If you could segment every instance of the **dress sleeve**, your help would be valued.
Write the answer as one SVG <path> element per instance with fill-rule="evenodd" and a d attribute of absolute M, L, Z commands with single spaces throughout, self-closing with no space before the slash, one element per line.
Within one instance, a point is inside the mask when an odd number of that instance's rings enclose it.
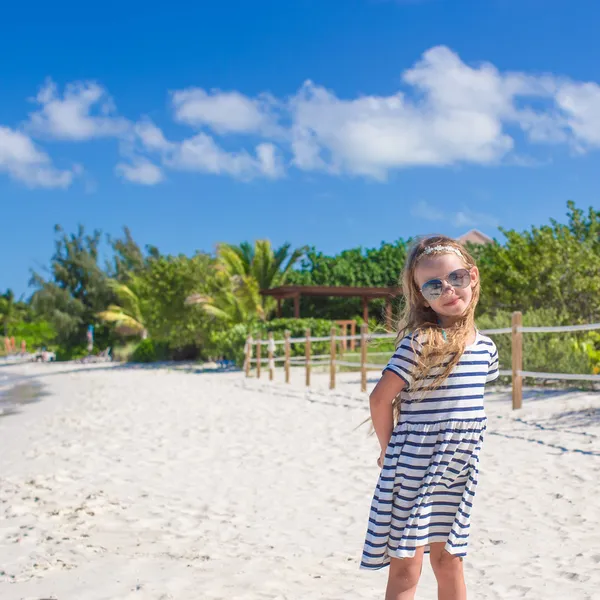
<path fill-rule="evenodd" d="M 486 379 L 486 383 L 493 381 L 498 378 L 499 374 L 499 358 L 498 351 L 494 343 L 490 349 L 490 360 L 488 369 L 488 373 Z"/>
<path fill-rule="evenodd" d="M 406 384 L 408 389 L 412 385 L 414 368 L 417 366 L 417 357 L 419 353 L 419 343 L 410 335 L 403 338 L 397 347 L 395 352 L 382 372 L 390 371 L 402 379 Z"/>

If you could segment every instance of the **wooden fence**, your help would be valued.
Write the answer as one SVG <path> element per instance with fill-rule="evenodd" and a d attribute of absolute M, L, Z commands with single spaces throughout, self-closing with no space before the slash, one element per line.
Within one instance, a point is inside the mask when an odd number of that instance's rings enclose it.
<path fill-rule="evenodd" d="M 309 328 L 305 332 L 305 337 L 291 338 L 290 333 L 286 331 L 283 340 L 274 340 L 272 331 L 268 335 L 267 340 L 248 338 L 245 347 L 245 363 L 244 368 L 246 376 L 250 376 L 252 365 L 256 365 L 256 377 L 260 379 L 262 364 L 266 362 L 270 380 L 274 380 L 275 362 L 284 362 L 285 383 L 290 383 L 290 369 L 292 365 L 305 365 L 305 386 L 311 386 L 311 368 L 315 366 L 329 366 L 330 380 L 329 389 L 335 389 L 337 368 L 341 366 L 360 370 L 361 378 L 361 392 L 367 392 L 367 373 L 371 370 L 382 371 L 386 364 L 372 364 L 367 362 L 367 348 L 370 341 L 378 339 L 393 339 L 397 336 L 392 333 L 368 335 L 367 325 L 361 325 L 360 335 L 349 336 L 338 335 L 335 326 L 331 330 L 330 335 L 325 337 L 313 337 Z M 523 389 L 523 378 L 565 380 L 582 380 L 600 382 L 600 375 L 532 372 L 523 370 L 523 333 L 559 333 L 587 331 L 600 329 L 600 323 L 582 325 L 551 327 L 523 327 L 522 322 L 522 312 L 514 312 L 512 316 L 512 326 L 507 328 L 482 330 L 482 334 L 490 336 L 499 335 L 511 335 L 512 347 L 512 362 L 511 369 L 500 370 L 500 375 L 512 377 L 512 409 L 522 408 Z M 344 361 L 342 355 L 338 358 L 337 344 L 342 341 L 345 348 L 345 341 L 359 342 L 360 352 L 360 363 Z M 329 354 L 313 355 L 311 351 L 313 342 L 329 342 Z M 304 356 L 291 357 L 291 347 L 293 343 L 305 345 Z M 277 345 L 284 345 L 284 354 L 281 358 L 275 356 Z M 267 350 L 267 357 L 263 359 L 262 352 L 263 345 Z M 256 358 L 252 357 L 256 347 Z"/>

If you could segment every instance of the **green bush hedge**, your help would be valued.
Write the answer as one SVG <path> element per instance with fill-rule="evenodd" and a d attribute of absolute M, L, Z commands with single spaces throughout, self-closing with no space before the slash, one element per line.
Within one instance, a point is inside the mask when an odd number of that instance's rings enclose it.
<path fill-rule="evenodd" d="M 20 342 L 25 339 L 28 351 L 33 352 L 39 348 L 45 347 L 48 348 L 52 346 L 56 336 L 56 332 L 53 326 L 47 321 L 38 319 L 30 322 L 21 321 L 12 324 L 10 331 L 10 335 L 16 338 L 19 347 L 16 349 L 20 351 Z"/>
<path fill-rule="evenodd" d="M 169 359 L 169 348 L 162 342 L 158 342 L 152 339 L 148 338 L 139 343 L 131 355 L 131 362 L 146 363 L 161 361 Z"/>
<path fill-rule="evenodd" d="M 319 337 L 330 336 L 333 322 L 325 319 L 317 319 L 307 318 L 305 319 L 275 319 L 266 323 L 263 323 L 253 329 L 252 335 L 254 339 L 260 338 L 266 340 L 269 332 L 273 332 L 273 336 L 275 340 L 279 340 L 284 339 L 284 333 L 288 329 L 291 338 L 305 338 L 306 330 L 310 328 L 310 337 Z M 330 352 L 330 345 L 328 341 L 322 342 L 313 342 L 311 345 L 311 351 L 312 355 L 327 354 Z M 291 356 L 305 356 L 305 344 L 301 342 L 295 342 L 291 344 Z M 283 354 L 282 346 L 278 346 L 278 354 Z M 265 350 L 263 347 L 263 355 L 265 355 Z"/>
<path fill-rule="evenodd" d="M 135 351 L 138 345 L 138 341 L 131 341 L 124 344 L 118 345 L 112 348 L 112 352 L 113 360 L 119 362 L 127 362 L 131 361 Z"/>
<path fill-rule="evenodd" d="M 586 342 L 593 336 L 593 332 L 574 333 L 523 333 L 523 370 L 536 372 L 590 374 L 594 367 L 591 354 L 588 350 L 589 346 Z M 546 309 L 540 309 L 527 312 L 523 316 L 523 326 L 554 326 L 575 324 L 562 322 L 555 311 Z M 511 369 L 512 362 L 511 343 L 511 334 L 495 334 L 490 336 L 494 341 L 499 351 L 501 369 Z M 476 320 L 480 330 L 511 327 L 512 312 L 500 312 L 492 317 L 483 314 Z"/>
<path fill-rule="evenodd" d="M 208 343 L 204 350 L 205 358 L 214 359 L 222 358 L 228 360 L 233 360 L 237 366 L 242 367 L 244 362 L 244 350 L 245 342 L 249 334 L 249 326 L 245 324 L 236 324 L 229 329 L 224 331 L 215 331 L 210 334 Z"/>
<path fill-rule="evenodd" d="M 261 339 L 266 340 L 269 332 L 273 332 L 274 340 L 284 340 L 284 334 L 287 329 L 292 338 L 303 338 L 308 327 L 311 331 L 311 337 L 318 337 L 329 336 L 333 324 L 330 320 L 310 319 L 276 319 L 265 323 L 243 324 L 236 325 L 225 331 L 213 332 L 208 346 L 205 351 L 210 359 L 222 358 L 235 361 L 237 366 L 243 366 L 244 360 L 244 347 L 248 335 L 252 335 L 254 340 Z M 313 355 L 329 353 L 329 342 L 314 342 L 311 346 L 311 351 Z M 291 356 L 303 356 L 305 352 L 305 345 L 301 343 L 292 343 L 291 348 Z M 282 345 L 277 345 L 276 355 L 281 356 L 283 352 Z M 266 346 L 262 346 L 262 356 L 266 357 L 267 353 Z M 256 356 L 255 348 L 252 355 Z"/>
<path fill-rule="evenodd" d="M 267 340 L 269 331 L 275 340 L 282 340 L 286 330 L 290 332 L 290 338 L 305 338 L 306 329 L 310 329 L 311 337 L 329 337 L 335 322 L 324 319 L 292 319 L 285 318 L 249 325 L 236 325 L 226 331 L 212 333 L 210 346 L 206 349 L 209 358 L 222 358 L 232 360 L 241 367 L 244 361 L 244 348 L 247 337 L 251 334 L 254 340 Z M 386 363 L 395 350 L 395 341 L 392 339 L 370 340 L 368 348 L 369 353 L 378 352 L 389 354 L 387 357 L 383 355 L 377 359 Z M 330 353 L 330 345 L 329 341 L 311 343 L 311 355 L 321 355 Z M 291 346 L 291 356 L 305 356 L 305 344 L 301 342 L 293 342 Z M 384 329 L 373 320 L 369 325 L 369 333 L 382 333 Z M 283 356 L 283 345 L 276 345 L 276 356 Z M 267 347 L 262 345 L 262 358 L 267 357 Z M 361 318 L 356 318 L 357 324 L 357 335 L 360 331 Z M 350 353 L 350 341 L 347 345 L 347 352 Z M 256 346 L 252 356 L 256 358 Z M 349 327 L 346 332 L 349 336 Z"/>
<path fill-rule="evenodd" d="M 532 333 L 523 335 L 524 370 L 557 373 L 592 373 L 599 368 L 598 355 L 600 348 L 600 337 L 597 332 L 576 333 Z M 293 338 L 304 338 L 306 329 L 310 329 L 312 337 L 329 337 L 333 322 L 325 319 L 309 319 L 276 319 L 265 323 L 239 324 L 224 331 L 215 331 L 211 334 L 209 342 L 204 349 L 205 358 L 233 360 L 240 368 L 244 362 L 244 345 L 249 334 L 255 339 L 266 340 L 271 331 L 275 340 L 283 340 L 286 329 Z M 171 353 L 165 343 L 147 339 L 139 343 L 131 357 L 133 362 L 152 362 L 171 358 Z M 370 340 L 368 348 L 368 362 L 385 364 L 395 349 L 395 339 Z M 545 326 L 566 325 L 553 310 L 539 309 L 524 314 L 523 323 L 527 326 Z M 510 327 L 512 313 L 507 311 L 493 315 L 482 315 L 476 320 L 480 330 Z M 511 369 L 511 334 L 493 334 L 492 338 L 498 347 L 501 369 Z M 312 342 L 311 349 L 312 355 L 330 354 L 330 341 Z M 301 342 L 291 344 L 291 356 L 304 356 L 305 344 Z M 383 329 L 370 322 L 370 333 L 381 333 Z M 283 356 L 283 345 L 276 345 L 276 356 Z M 261 357 L 266 358 L 268 349 L 263 344 Z M 256 357 L 255 347 L 252 355 Z M 356 359 L 348 355 L 349 360 Z"/>
<path fill-rule="evenodd" d="M 77 360 L 83 358 L 88 355 L 87 345 L 72 346 L 68 345 L 59 345 L 54 348 L 56 356 L 56 361 L 66 361 Z M 53 349 L 53 347 L 49 345 L 49 349 Z"/>

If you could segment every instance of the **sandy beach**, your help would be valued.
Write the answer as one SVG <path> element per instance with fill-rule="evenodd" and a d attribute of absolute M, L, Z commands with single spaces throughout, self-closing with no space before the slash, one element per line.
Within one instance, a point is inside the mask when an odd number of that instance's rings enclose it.
<path fill-rule="evenodd" d="M 377 477 L 377 442 L 360 423 L 368 416 L 367 396 L 359 392 L 358 374 L 343 374 L 336 392 L 327 390 L 328 374 L 313 374 L 314 386 L 309 392 L 302 385 L 303 372 L 295 372 L 291 386 L 278 381 L 247 379 L 240 373 L 195 373 L 177 369 L 33 364 L 10 368 L 12 373 L 43 383 L 46 396 L 0 419 L 0 596 L 3 600 L 262 599 L 382 599 L 387 571 L 365 572 L 358 568 L 371 496 Z M 483 453 L 482 474 L 474 511 L 470 553 L 464 564 L 471 599 L 593 600 L 600 596 L 600 493 L 600 394 L 527 391 L 522 411 L 511 412 L 509 392 L 497 389 L 486 397 L 489 429 Z M 434 579 L 426 564 L 417 598 L 436 598 Z"/>

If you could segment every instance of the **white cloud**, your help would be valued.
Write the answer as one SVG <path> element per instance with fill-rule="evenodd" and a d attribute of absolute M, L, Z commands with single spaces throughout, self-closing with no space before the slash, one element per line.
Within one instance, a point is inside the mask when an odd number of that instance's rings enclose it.
<path fill-rule="evenodd" d="M 142 158 L 134 159 L 133 164 L 119 163 L 116 168 L 116 172 L 122 177 L 127 180 L 134 183 L 150 186 L 158 184 L 164 180 L 164 176 L 162 170 L 157 166 L 151 162 Z"/>
<path fill-rule="evenodd" d="M 217 175 L 227 175 L 243 180 L 248 180 L 258 177 L 276 178 L 283 175 L 284 169 L 281 157 L 277 148 L 272 143 L 261 143 L 256 146 L 254 155 L 246 150 L 234 151 L 227 151 L 217 144 L 213 137 L 202 132 L 180 141 L 168 141 L 159 127 L 147 120 L 136 124 L 134 129 L 142 151 L 152 153 L 158 156 L 163 166 L 175 170 L 206 173 Z"/>
<path fill-rule="evenodd" d="M 514 156 L 515 140 L 507 131 L 510 126 L 521 127 L 529 141 L 539 143 L 564 143 L 575 138 L 600 145 L 600 104 L 595 96 L 600 93 L 600 86 L 568 86 L 560 79 L 549 75 L 533 76 L 522 73 L 501 73 L 493 65 L 485 63 L 476 67 L 467 65 L 451 49 L 442 46 L 429 49 L 412 68 L 405 71 L 402 78 L 407 89 L 388 96 L 367 96 L 351 99 L 340 99 L 334 93 L 308 81 L 290 101 L 293 162 L 299 169 L 368 176 L 383 180 L 390 170 L 418 166 L 445 166 L 461 163 L 494 165 Z"/>
<path fill-rule="evenodd" d="M 165 157 L 165 164 L 175 169 L 216 174 L 225 174 L 241 179 L 248 180 L 258 176 L 277 177 L 280 173 L 276 150 L 271 144 L 260 144 L 256 149 L 256 157 L 244 150 L 239 152 L 226 152 L 216 144 L 213 138 L 202 132 L 175 145 L 173 150 Z"/>
<path fill-rule="evenodd" d="M 560 87 L 556 96 L 556 103 L 565 114 L 569 126 L 577 142 L 587 147 L 600 147 L 600 86 L 595 83 L 576 83 L 568 82 Z"/>
<path fill-rule="evenodd" d="M 172 92 L 172 101 L 176 121 L 194 126 L 207 126 L 219 133 L 262 133 L 274 132 L 276 128 L 274 113 L 275 101 L 271 96 L 264 94 L 256 99 L 252 99 L 236 91 L 226 92 L 215 90 L 208 92 L 200 88 L 190 88 Z"/>
<path fill-rule="evenodd" d="M 421 165 L 442 166 L 459 162 L 496 163 L 513 148 L 514 142 L 502 129 L 502 118 L 511 112 L 511 96 L 526 83 L 514 77 L 502 78 L 492 66 L 484 65 L 476 69 L 467 66 L 447 48 L 439 47 L 426 52 L 422 60 L 403 76 L 404 82 L 413 87 L 419 97 L 412 99 L 400 91 L 392 96 L 368 96 L 350 100 L 342 100 L 323 88 L 307 82 L 292 101 L 291 106 L 294 121 L 293 146 L 296 153 L 295 164 L 302 169 L 324 169 L 334 173 L 345 172 L 384 179 L 390 169 Z"/>
<path fill-rule="evenodd" d="M 277 148 L 272 143 L 261 143 L 256 148 L 257 159 L 260 166 L 259 170 L 261 173 L 270 178 L 277 178 L 283 175 L 284 171 L 284 167 Z"/>
<path fill-rule="evenodd" d="M 543 113 L 528 109 L 524 109 L 518 112 L 518 120 L 519 124 L 524 131 L 531 142 L 553 144 L 566 143 L 569 139 L 569 135 L 567 130 L 568 124 L 567 119 L 556 111 L 547 113 Z"/>
<path fill-rule="evenodd" d="M 137 123 L 134 128 L 135 133 L 144 147 L 148 150 L 153 151 L 163 151 L 168 150 L 172 147 L 171 143 L 167 141 L 161 129 L 149 120 L 146 119 Z"/>
<path fill-rule="evenodd" d="M 37 148 L 31 139 L 23 133 L 0 125 L 0 172 L 6 172 L 13 178 L 25 184 L 29 187 L 56 188 L 65 188 L 70 185 L 75 174 L 75 170 L 59 170 L 54 167 L 48 155 Z"/>
<path fill-rule="evenodd" d="M 68 84 L 61 96 L 56 85 L 52 80 L 48 80 L 40 90 L 34 101 L 42 108 L 30 114 L 30 119 L 26 126 L 32 133 L 62 140 L 77 141 L 82 141 L 100 137 L 118 137 L 125 134 L 129 126 L 128 122 L 124 119 L 113 115 L 115 111 L 112 100 L 104 88 L 94 82 L 80 82 Z"/>
<path fill-rule="evenodd" d="M 539 144 L 569 143 L 579 148 L 600 145 L 600 85 L 572 83 L 552 75 L 501 72 L 492 64 L 467 65 L 448 47 L 438 46 L 427 50 L 416 64 L 402 74 L 403 88 L 388 96 L 370 95 L 346 99 L 339 98 L 334 92 L 308 81 L 287 101 L 265 94 L 254 99 L 237 92 L 207 91 L 201 88 L 191 88 L 174 92 L 172 98 L 176 121 L 199 127 L 210 127 L 218 134 L 251 133 L 268 137 L 276 135 L 289 143 L 292 164 L 303 170 L 364 176 L 384 180 L 391 170 L 419 166 L 446 166 L 461 163 L 492 165 L 518 160 L 515 140 L 510 127 L 522 129 L 528 141 Z M 277 117 L 290 124 L 286 131 L 278 124 Z"/>
<path fill-rule="evenodd" d="M 446 46 L 429 48 L 415 64 L 403 72 L 399 89 L 393 94 L 343 97 L 308 80 L 289 98 L 276 98 L 266 93 L 251 98 L 239 91 L 207 90 L 196 86 L 171 92 L 170 102 L 175 122 L 193 127 L 192 133 L 174 140 L 146 117 L 133 122 L 118 115 L 107 89 L 92 81 L 67 84 L 62 93 L 51 79 L 42 86 L 35 100 L 39 107 L 22 127 L 26 133 L 64 141 L 78 142 L 105 137 L 116 138 L 121 159 L 115 170 L 122 178 L 149 186 L 161 182 L 167 169 L 215 174 L 246 180 L 258 177 L 276 178 L 283 175 L 288 164 L 304 171 L 366 177 L 384 181 L 391 171 L 419 166 L 442 167 L 460 164 L 532 166 L 551 159 L 529 151 L 541 144 L 567 145 L 581 153 L 600 148 L 600 84 L 593 82 L 578 82 L 555 76 L 500 71 L 491 63 L 468 64 Z M 19 163 L 5 158 L 1 168 L 22 180 L 39 181 L 36 185 L 67 186 L 74 172 L 54 170 L 48 156 L 36 148 L 24 132 L 31 146 L 31 162 Z M 445 218 L 462 226 L 485 221 L 485 216 L 462 210 Z M 440 220 L 430 208 L 418 205 L 413 209 L 420 218 Z M 28 165 L 26 174 L 20 174 L 24 164 Z"/>

